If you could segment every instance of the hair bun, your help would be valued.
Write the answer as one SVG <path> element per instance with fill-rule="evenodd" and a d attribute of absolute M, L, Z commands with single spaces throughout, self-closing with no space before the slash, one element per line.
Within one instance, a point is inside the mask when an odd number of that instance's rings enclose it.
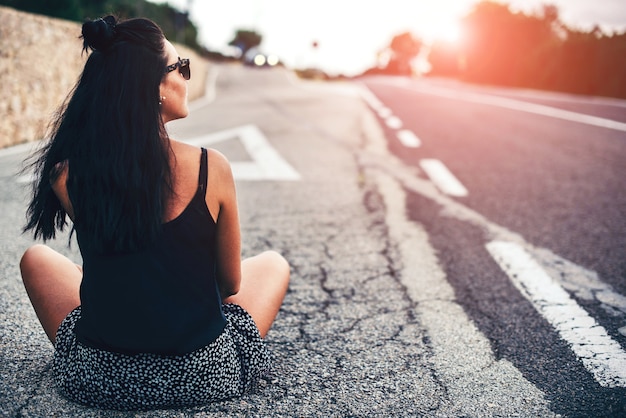
<path fill-rule="evenodd" d="M 105 16 L 107 17 L 97 19 L 92 21 L 86 21 L 82 26 L 83 50 L 89 48 L 93 50 L 103 51 L 107 49 L 112 45 L 115 35 L 116 20 L 114 16 Z"/>

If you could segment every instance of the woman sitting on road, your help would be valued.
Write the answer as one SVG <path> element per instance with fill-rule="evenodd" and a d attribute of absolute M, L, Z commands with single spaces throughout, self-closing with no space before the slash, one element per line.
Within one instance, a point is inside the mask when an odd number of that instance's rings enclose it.
<path fill-rule="evenodd" d="M 110 16 L 83 24 L 82 33 L 84 50 L 92 50 L 79 80 L 53 127 L 52 137 L 34 162 L 37 177 L 25 228 L 47 241 L 66 225 L 66 214 L 72 219 L 83 261 L 82 268 L 43 244 L 28 248 L 20 263 L 24 284 L 41 324 L 55 347 L 53 372 L 62 394 L 83 404 L 116 409 L 143 409 L 197 405 L 241 395 L 252 387 L 269 367 L 269 355 L 263 340 L 276 316 L 288 287 L 289 267 L 282 255 L 269 251 L 242 261 L 239 222 L 234 181 L 228 161 L 217 151 L 198 148 L 170 139 L 163 124 L 187 116 L 187 81 L 190 77 L 189 59 L 181 59 L 155 23 L 146 19 L 132 19 L 121 22 Z"/>

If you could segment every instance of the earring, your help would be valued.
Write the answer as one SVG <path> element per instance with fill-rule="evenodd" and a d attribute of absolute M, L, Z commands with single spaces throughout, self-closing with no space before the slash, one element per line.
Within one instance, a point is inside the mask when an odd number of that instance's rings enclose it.
<path fill-rule="evenodd" d="M 162 105 L 162 103 L 166 98 L 165 96 L 161 96 L 159 101 L 158 104 L 161 105 Z"/>

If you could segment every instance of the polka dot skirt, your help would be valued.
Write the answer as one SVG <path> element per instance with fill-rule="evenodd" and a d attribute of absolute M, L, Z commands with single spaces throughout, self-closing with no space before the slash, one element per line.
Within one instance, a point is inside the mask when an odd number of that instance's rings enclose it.
<path fill-rule="evenodd" d="M 86 405 L 119 410 L 140 410 L 195 406 L 242 395 L 251 389 L 269 368 L 270 356 L 250 315 L 238 305 L 229 304 L 222 306 L 227 320 L 226 328 L 217 339 L 205 347 L 181 356 L 166 356 L 155 354 L 143 354 L 129 355 L 88 347 L 77 342 L 73 330 L 81 312 L 80 306 L 71 312 L 61 324 L 57 334 L 53 370 L 56 382 L 62 394 L 72 400 Z"/>

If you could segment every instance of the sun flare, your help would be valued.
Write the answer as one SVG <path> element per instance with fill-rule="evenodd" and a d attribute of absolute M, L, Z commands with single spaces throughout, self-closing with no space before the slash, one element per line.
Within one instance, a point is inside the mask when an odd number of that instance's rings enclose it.
<path fill-rule="evenodd" d="M 444 41 L 450 43 L 458 43 L 462 38 L 462 33 L 460 20 L 465 9 L 457 8 L 450 11 L 450 6 L 455 2 L 449 1 L 441 1 L 428 3 L 420 2 L 411 6 L 408 12 L 415 18 L 411 26 L 416 34 L 420 36 L 425 42 L 429 43 L 437 41 Z"/>
<path fill-rule="evenodd" d="M 431 37 L 433 41 L 442 41 L 450 43 L 457 43 L 461 40 L 462 36 L 462 31 L 459 23 L 450 21 L 443 23 L 435 28 L 431 33 L 430 37 Z"/>

